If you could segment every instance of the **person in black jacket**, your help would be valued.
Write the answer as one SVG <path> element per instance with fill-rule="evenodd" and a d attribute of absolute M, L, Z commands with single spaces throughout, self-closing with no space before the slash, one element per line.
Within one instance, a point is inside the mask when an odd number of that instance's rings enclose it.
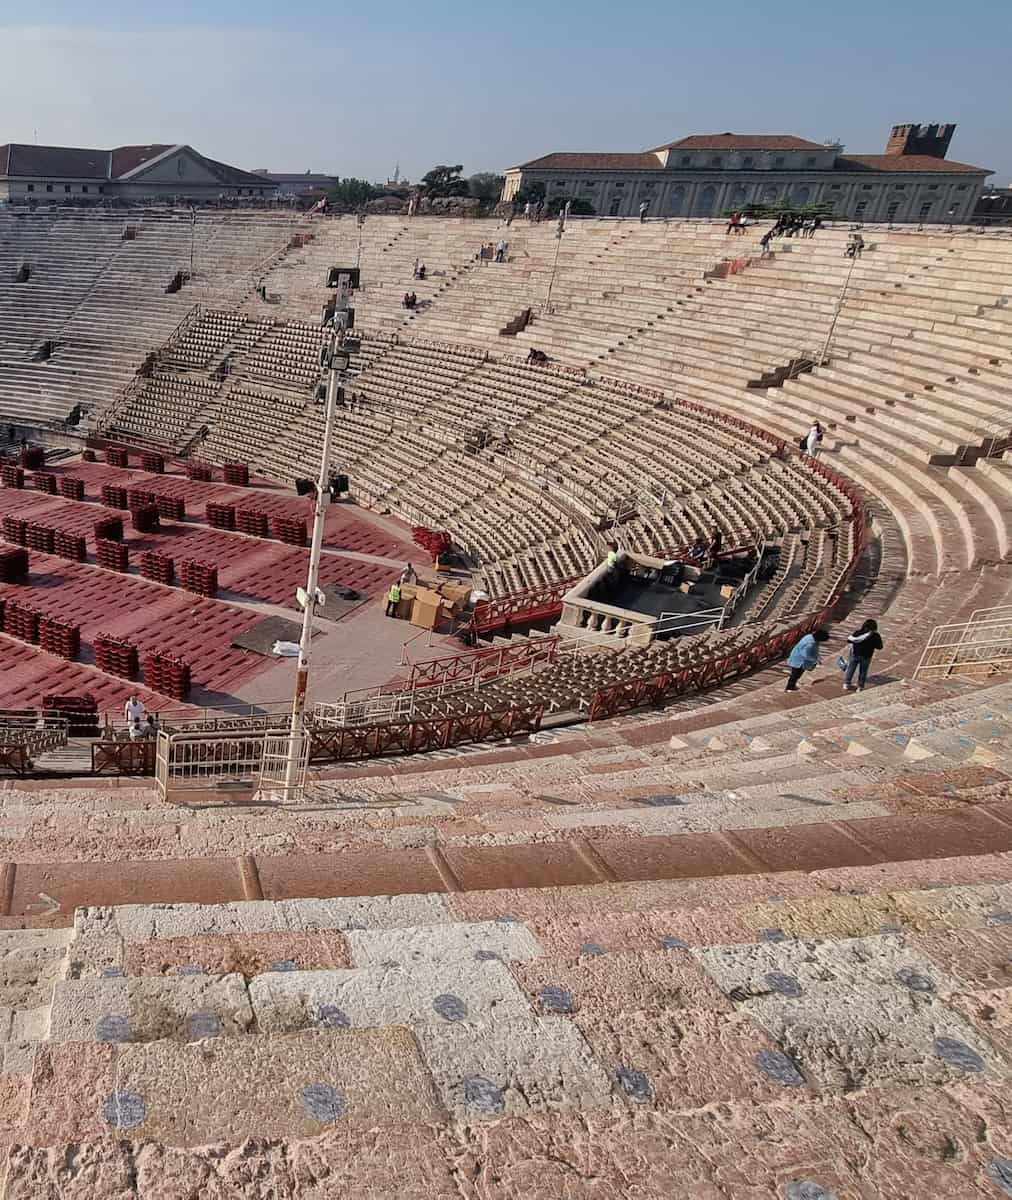
<path fill-rule="evenodd" d="M 869 619 L 847 639 L 850 649 L 850 656 L 846 667 L 844 690 L 852 690 L 855 672 L 858 679 L 857 690 L 863 690 L 865 685 L 872 657 L 875 651 L 883 648 L 883 642 L 878 630 L 877 621 Z"/>

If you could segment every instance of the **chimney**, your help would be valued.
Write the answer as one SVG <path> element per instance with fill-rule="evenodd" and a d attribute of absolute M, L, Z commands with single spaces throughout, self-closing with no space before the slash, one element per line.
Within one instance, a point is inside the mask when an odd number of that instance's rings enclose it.
<path fill-rule="evenodd" d="M 889 156 L 920 155 L 943 159 L 945 158 L 956 128 L 955 124 L 900 124 L 892 127 L 891 134 L 885 149 L 885 154 Z"/>

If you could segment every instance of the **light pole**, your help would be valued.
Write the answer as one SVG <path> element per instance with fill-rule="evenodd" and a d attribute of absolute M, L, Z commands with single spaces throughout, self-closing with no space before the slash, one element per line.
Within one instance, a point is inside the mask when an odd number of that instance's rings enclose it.
<path fill-rule="evenodd" d="M 560 209 L 556 234 L 556 244 L 550 278 L 543 311 L 545 313 L 551 313 L 551 297 L 556 275 L 562 238 L 566 227 L 566 222 L 569 212 L 569 204 L 567 203 L 564 208 Z"/>
<path fill-rule="evenodd" d="M 827 359 L 831 343 L 850 283 L 853 272 L 860 252 L 855 248 L 850 264 L 837 299 L 833 315 L 819 358 L 817 365 L 824 365 Z"/>
<path fill-rule="evenodd" d="M 314 515 L 307 580 L 304 592 L 298 595 L 304 611 L 281 797 L 286 800 L 296 797 L 303 782 L 302 766 L 305 753 L 305 715 L 308 691 L 309 667 L 314 618 L 318 608 L 323 606 L 325 599 L 318 586 L 325 520 L 332 497 L 330 482 L 330 463 L 334 421 L 340 387 L 350 363 L 349 351 L 344 348 L 345 333 L 353 318 L 353 310 L 349 310 L 350 275 L 337 276 L 337 297 L 324 310 L 324 327 L 330 330 L 329 340 L 321 352 L 321 364 L 327 371 L 323 437 L 319 475 L 315 490 Z"/>

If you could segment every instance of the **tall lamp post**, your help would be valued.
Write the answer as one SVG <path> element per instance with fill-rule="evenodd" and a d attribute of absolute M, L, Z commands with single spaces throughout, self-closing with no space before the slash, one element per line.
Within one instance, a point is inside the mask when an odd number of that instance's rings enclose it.
<path fill-rule="evenodd" d="M 303 619 L 282 789 L 283 800 L 295 797 L 303 787 L 306 732 L 305 718 L 308 690 L 310 657 L 314 617 L 325 602 L 325 596 L 319 588 L 319 572 L 326 515 L 332 499 L 330 468 L 334 421 L 341 384 L 350 365 L 350 352 L 345 347 L 346 330 L 353 324 L 354 314 L 348 303 L 352 286 L 358 286 L 358 275 L 332 269 L 327 286 L 336 287 L 335 297 L 324 307 L 322 324 L 329 332 L 328 342 L 321 348 L 320 365 L 327 372 L 324 405 L 324 428 L 319 475 L 315 487 L 314 518 L 306 586 L 297 593 L 303 608 Z"/>

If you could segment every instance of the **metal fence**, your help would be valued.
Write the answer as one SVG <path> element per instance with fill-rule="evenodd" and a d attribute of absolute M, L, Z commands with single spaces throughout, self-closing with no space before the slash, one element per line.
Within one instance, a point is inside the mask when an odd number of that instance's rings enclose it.
<path fill-rule="evenodd" d="M 914 679 L 942 679 L 955 675 L 962 675 L 977 679 L 1012 672 L 1012 605 L 975 611 L 968 622 L 938 626 L 931 633 L 914 673 Z"/>

